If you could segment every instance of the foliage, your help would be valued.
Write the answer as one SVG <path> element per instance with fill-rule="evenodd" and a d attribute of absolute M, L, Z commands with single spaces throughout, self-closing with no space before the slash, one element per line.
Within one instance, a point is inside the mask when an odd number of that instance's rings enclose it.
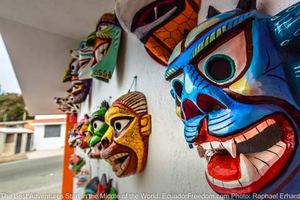
<path fill-rule="evenodd" d="M 3 93 L 5 94 L 0 94 L 0 121 L 16 121 L 23 120 L 24 114 L 25 112 L 26 114 L 26 119 L 30 119 L 32 118 L 28 116 L 28 111 L 26 110 L 24 101 L 22 96 L 18 94 L 12 93 Z"/>

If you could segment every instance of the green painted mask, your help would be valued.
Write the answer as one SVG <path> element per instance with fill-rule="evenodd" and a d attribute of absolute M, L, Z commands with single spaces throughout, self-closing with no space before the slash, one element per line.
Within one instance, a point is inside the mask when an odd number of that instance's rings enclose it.
<path fill-rule="evenodd" d="M 91 76 L 98 79 L 108 81 L 111 77 L 114 71 L 115 67 L 117 63 L 117 59 L 120 43 L 121 38 L 122 30 L 115 15 L 110 13 L 106 13 L 101 17 L 96 29 L 97 30 L 93 32 L 88 36 L 87 45 L 93 46 L 94 60 L 95 60 L 91 70 Z"/>
<path fill-rule="evenodd" d="M 106 132 L 109 126 L 105 122 L 105 115 L 109 107 L 109 105 L 107 101 L 103 101 L 101 104 L 101 106 L 97 111 L 92 114 L 91 121 L 88 131 L 92 133 L 92 137 L 90 138 L 89 145 L 90 147 L 94 147 L 96 144 L 100 142 L 103 136 Z"/>

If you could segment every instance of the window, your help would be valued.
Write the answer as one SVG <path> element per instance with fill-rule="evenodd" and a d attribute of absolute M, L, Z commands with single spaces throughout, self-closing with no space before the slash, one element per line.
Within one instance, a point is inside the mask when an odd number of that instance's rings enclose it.
<path fill-rule="evenodd" d="M 46 138 L 53 137 L 60 137 L 61 127 L 60 125 L 46 125 L 45 128 L 45 133 L 44 137 Z"/>
<path fill-rule="evenodd" d="M 6 137 L 5 143 L 13 143 L 14 141 L 14 135 L 12 134 L 7 134 Z"/>

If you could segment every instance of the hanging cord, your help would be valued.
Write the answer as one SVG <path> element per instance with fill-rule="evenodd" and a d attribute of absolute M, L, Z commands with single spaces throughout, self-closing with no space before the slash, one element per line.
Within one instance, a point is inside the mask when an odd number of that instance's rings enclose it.
<path fill-rule="evenodd" d="M 128 91 L 129 94 L 131 92 L 133 87 L 134 87 L 134 91 L 136 91 L 137 83 L 137 75 L 135 76 L 134 77 L 129 90 Z"/>
<path fill-rule="evenodd" d="M 112 100 L 112 96 L 109 96 L 108 101 L 109 106 L 110 105 Z"/>
<path fill-rule="evenodd" d="M 116 10 L 115 12 L 116 8 L 117 0 L 114 0 L 115 4 L 114 2 L 114 7 L 112 9 L 112 14 L 116 14 Z"/>

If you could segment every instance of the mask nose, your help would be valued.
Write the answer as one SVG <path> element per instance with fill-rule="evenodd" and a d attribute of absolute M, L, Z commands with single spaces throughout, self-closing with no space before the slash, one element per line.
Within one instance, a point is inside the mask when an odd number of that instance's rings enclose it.
<path fill-rule="evenodd" d="M 213 111 L 219 110 L 221 109 L 225 109 L 226 107 L 226 106 L 214 98 L 208 95 L 204 94 L 199 94 L 197 98 L 197 104 L 198 106 L 203 112 L 207 114 Z"/>
<path fill-rule="evenodd" d="M 101 140 L 101 145 L 99 146 L 100 148 L 98 149 L 104 150 L 105 149 L 109 146 L 109 142 L 108 137 L 107 139 L 106 137 Z"/>

